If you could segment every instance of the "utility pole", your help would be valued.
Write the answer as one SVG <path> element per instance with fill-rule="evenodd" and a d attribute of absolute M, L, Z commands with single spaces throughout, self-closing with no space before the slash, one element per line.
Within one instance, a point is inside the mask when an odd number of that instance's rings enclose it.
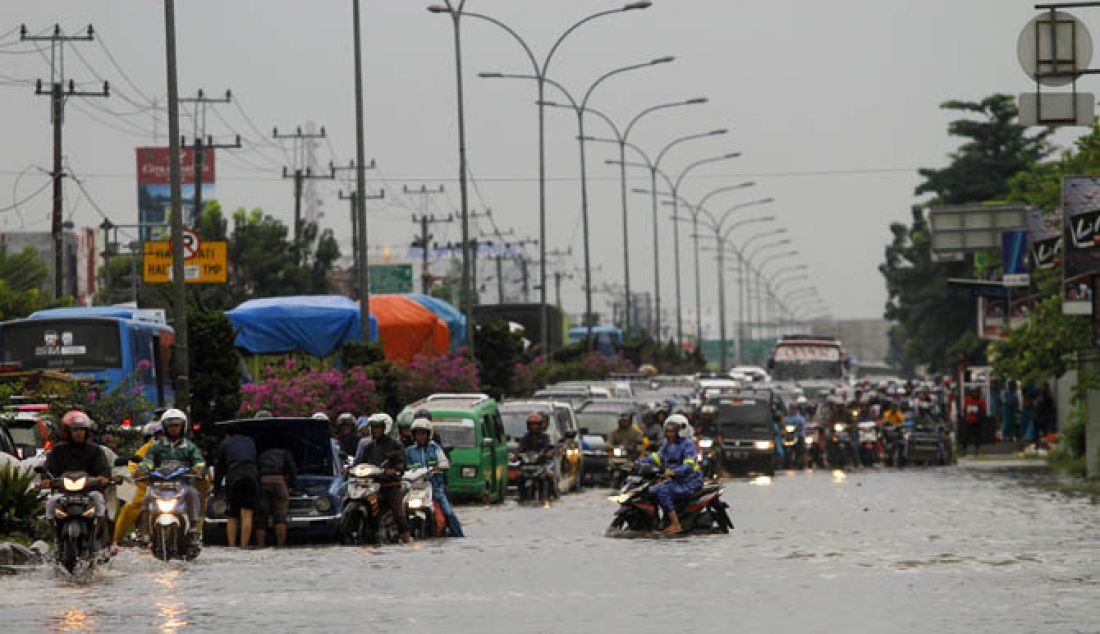
<path fill-rule="evenodd" d="M 342 189 L 338 191 L 339 199 L 350 201 L 350 212 L 352 231 L 352 249 L 353 263 L 351 287 L 353 297 L 358 297 L 358 290 L 361 283 L 360 258 L 360 248 L 359 237 L 362 230 L 359 219 L 358 209 L 359 197 L 357 189 L 352 189 L 346 196 Z M 338 166 L 333 168 L 334 172 L 347 171 L 358 172 L 357 162 L 353 160 L 346 166 Z M 377 195 L 367 194 L 363 200 L 382 200 L 386 197 L 384 189 L 380 189 Z M 372 158 L 369 164 L 364 165 L 364 169 L 376 169 L 376 161 Z"/>
<path fill-rule="evenodd" d="M 429 244 L 434 235 L 429 234 L 429 226 L 433 224 L 440 224 L 453 222 L 454 218 L 451 213 L 445 218 L 437 218 L 432 214 L 426 215 L 422 214 L 418 216 L 414 213 L 412 217 L 413 222 L 420 224 L 420 237 L 414 242 L 414 246 L 420 246 L 422 253 L 422 293 L 428 294 L 431 283 L 431 277 L 429 269 Z"/>
<path fill-rule="evenodd" d="M 93 26 L 88 26 L 85 34 L 68 36 L 62 34 L 60 26 L 55 24 L 52 34 L 38 36 L 29 34 L 25 24 L 20 27 L 20 41 L 49 41 L 51 48 L 51 76 L 49 89 L 45 91 L 41 78 L 37 81 L 35 94 L 39 96 L 49 96 L 51 101 L 51 121 L 53 128 L 53 169 L 51 175 L 53 182 L 53 200 L 51 230 L 54 250 L 54 288 L 55 298 L 60 298 L 64 292 L 63 187 L 62 127 L 64 120 L 64 109 L 66 100 L 75 97 L 109 97 L 109 83 L 104 81 L 102 92 L 77 91 L 74 81 L 70 80 L 65 90 L 64 63 L 64 46 L 66 42 L 89 42 L 94 40 Z"/>
<path fill-rule="evenodd" d="M 231 91 L 227 89 L 224 97 L 218 98 L 206 97 L 203 90 L 199 89 L 195 97 L 178 99 L 179 103 L 195 103 L 193 154 L 194 179 L 193 204 L 191 216 L 186 224 L 192 226 L 197 222 L 202 212 L 203 206 L 202 190 L 204 165 L 206 150 L 210 150 L 212 159 L 215 149 L 241 149 L 240 136 L 236 137 L 235 144 L 214 144 L 213 139 L 206 134 L 206 110 L 208 105 L 215 104 L 226 104 L 231 103 Z M 202 141 L 205 136 L 207 140 L 206 144 Z M 185 141 L 180 145 L 186 145 Z"/>
<path fill-rule="evenodd" d="M 318 133 L 304 132 L 299 125 L 295 132 L 290 134 L 280 134 L 276 127 L 273 131 L 273 138 L 279 140 L 292 139 L 294 143 L 294 156 L 295 164 L 292 171 L 284 165 L 282 176 L 285 180 L 291 177 L 294 181 L 294 199 L 293 244 L 292 249 L 295 265 L 301 265 L 301 220 L 303 188 L 306 180 L 335 180 L 335 167 L 330 165 L 331 174 L 327 175 L 315 175 L 309 167 L 303 168 L 301 156 L 304 142 L 311 139 L 326 138 L 327 134 L 323 125 Z"/>
<path fill-rule="evenodd" d="M 559 270 L 554 272 L 555 286 L 555 300 L 557 308 L 560 310 L 562 305 L 561 300 L 561 284 L 563 279 L 573 279 L 575 275 Z"/>
<path fill-rule="evenodd" d="M 431 189 L 422 184 L 418 189 L 409 188 L 406 184 L 402 189 L 406 195 L 418 194 L 420 198 L 420 215 L 413 214 L 412 218 L 413 222 L 421 224 L 420 237 L 417 243 L 422 251 L 422 294 L 428 294 L 430 285 L 429 258 L 429 242 L 433 236 L 429 236 L 429 224 L 448 223 L 453 221 L 453 215 L 449 214 L 446 218 L 435 219 L 434 214 L 428 214 L 429 200 L 431 196 L 444 194 L 443 184 Z"/>

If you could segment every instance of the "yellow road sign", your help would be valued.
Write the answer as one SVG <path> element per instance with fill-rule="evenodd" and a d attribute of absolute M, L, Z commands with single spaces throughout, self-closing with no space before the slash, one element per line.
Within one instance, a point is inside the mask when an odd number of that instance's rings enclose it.
<path fill-rule="evenodd" d="M 227 282 L 227 243 L 223 241 L 203 241 L 193 256 L 185 259 L 185 283 L 206 284 L 223 284 Z M 144 242 L 143 276 L 144 282 L 152 284 L 169 283 L 171 279 L 172 259 L 169 241 Z"/>

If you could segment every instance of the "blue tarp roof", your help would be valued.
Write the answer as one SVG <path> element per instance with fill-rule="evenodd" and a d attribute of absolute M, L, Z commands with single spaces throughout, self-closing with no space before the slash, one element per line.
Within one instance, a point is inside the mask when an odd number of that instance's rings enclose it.
<path fill-rule="evenodd" d="M 327 357 L 347 341 L 360 341 L 360 311 L 357 303 L 344 296 L 326 295 L 322 296 L 296 296 L 265 298 L 246 301 L 226 314 L 238 332 L 235 343 L 238 347 L 255 354 L 273 354 L 303 351 L 318 357 Z M 378 328 L 376 318 L 371 314 L 370 332 L 372 340 L 378 340 Z"/>
<path fill-rule="evenodd" d="M 609 334 L 622 337 L 624 332 L 619 328 L 613 326 L 601 325 L 593 325 L 591 329 L 593 335 Z M 569 333 L 570 338 L 577 337 L 583 337 L 587 336 L 588 327 L 584 326 L 570 328 Z"/>
<path fill-rule="evenodd" d="M 104 317 L 126 319 L 135 319 L 139 309 L 124 307 L 100 306 L 102 307 L 72 307 L 47 309 L 34 312 L 30 315 L 30 319 L 50 319 L 84 317 Z"/>
<path fill-rule="evenodd" d="M 466 340 L 466 320 L 464 315 L 454 306 L 443 300 L 423 294 L 409 294 L 408 297 L 432 312 L 446 324 L 449 330 L 452 351 L 456 350 L 464 345 Z"/>

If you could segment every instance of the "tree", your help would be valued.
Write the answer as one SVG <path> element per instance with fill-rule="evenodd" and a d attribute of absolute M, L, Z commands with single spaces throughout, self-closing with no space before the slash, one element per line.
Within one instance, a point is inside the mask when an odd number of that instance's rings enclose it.
<path fill-rule="evenodd" d="M 984 357 L 984 343 L 974 335 L 976 307 L 972 298 L 946 296 L 946 283 L 949 278 L 966 278 L 974 275 L 970 262 L 942 263 L 932 262 L 930 229 L 922 207 L 913 207 L 911 224 L 891 224 L 892 241 L 885 249 L 884 263 L 878 268 L 886 280 L 888 298 L 884 317 L 896 323 L 891 332 L 891 363 L 910 373 L 923 364 L 934 372 L 952 369 L 959 356 L 966 356 L 971 363 L 981 363 Z M 1026 127 L 1016 123 L 1017 111 L 1012 97 L 997 93 L 978 102 L 949 101 L 940 106 L 946 110 L 981 115 L 978 119 L 967 117 L 950 122 L 948 134 L 963 140 L 958 149 L 950 154 L 950 164 L 943 168 L 918 170 L 924 181 L 916 188 L 915 195 L 930 195 L 929 204 L 960 204 L 1005 200 L 1010 194 L 1010 182 L 1017 174 L 1034 168 L 1051 150 L 1048 129 L 1029 136 Z"/>
<path fill-rule="evenodd" d="M 33 247 L 27 246 L 20 253 L 10 254 L 0 250 L 0 321 L 25 317 L 38 310 L 57 305 L 65 305 L 71 303 L 71 299 L 65 297 L 55 303 L 44 289 L 50 275 L 48 267 Z"/>
<path fill-rule="evenodd" d="M 522 335 L 512 332 L 507 321 L 495 320 L 478 326 L 475 332 L 475 347 L 478 352 L 478 365 L 483 391 L 497 399 L 511 392 L 512 377 L 516 363 L 522 361 L 523 347 Z"/>
<path fill-rule="evenodd" d="M 242 208 L 233 214 L 233 229 L 229 240 L 230 296 L 234 304 L 253 297 L 265 297 L 301 294 L 323 294 L 331 291 L 328 276 L 340 254 L 338 245 L 331 230 L 320 231 L 315 223 L 304 223 L 302 235 L 302 262 L 297 266 L 292 259 L 291 239 L 286 225 L 257 208 L 249 212 Z"/>
<path fill-rule="evenodd" d="M 193 370 L 191 380 L 192 399 L 191 404 L 192 418 L 199 423 L 206 424 L 231 419 L 240 408 L 240 367 L 235 345 L 235 334 L 232 324 L 221 310 L 209 310 L 192 304 L 188 312 L 188 329 L 190 366 Z"/>

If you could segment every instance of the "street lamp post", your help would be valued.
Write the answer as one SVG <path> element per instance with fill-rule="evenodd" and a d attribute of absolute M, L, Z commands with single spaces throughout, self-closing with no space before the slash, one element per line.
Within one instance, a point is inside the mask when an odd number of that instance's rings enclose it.
<path fill-rule="evenodd" d="M 626 151 L 631 133 L 638 122 L 648 114 L 662 110 L 681 106 L 705 104 L 708 100 L 704 98 L 694 98 L 687 100 L 656 105 L 643 110 L 630 120 L 627 126 L 621 130 L 615 121 L 601 111 L 588 106 L 587 112 L 594 114 L 606 122 L 614 135 L 614 139 L 601 139 L 591 136 L 587 140 L 593 141 L 605 141 L 615 143 L 619 149 L 619 156 L 623 233 L 624 269 L 625 301 L 625 331 L 631 332 L 632 305 L 629 258 L 628 208 L 626 166 Z M 572 108 L 572 106 L 548 102 L 543 105 L 562 108 Z"/>
<path fill-rule="evenodd" d="M 787 232 L 783 227 L 771 231 L 765 232 L 752 236 L 734 250 L 738 253 L 739 281 L 739 287 L 738 336 L 739 344 L 737 349 L 738 357 L 737 361 L 740 366 L 744 359 L 743 351 L 745 338 L 744 326 L 746 318 L 751 319 L 751 312 L 749 312 L 748 285 L 748 262 L 744 256 L 749 245 L 758 240 L 783 234 Z"/>
<path fill-rule="evenodd" d="M 481 73 L 482 78 L 531 79 L 538 80 L 540 84 L 549 84 L 556 88 L 567 98 L 578 120 L 578 138 L 580 154 L 582 219 L 586 278 L 585 299 L 586 348 L 592 349 L 592 306 L 591 277 L 586 152 L 585 143 L 588 138 L 585 134 L 584 115 L 589 109 L 588 103 L 597 87 L 609 78 L 623 73 L 673 61 L 674 57 L 666 56 L 643 63 L 617 68 L 602 75 L 591 84 L 580 101 L 577 101 L 563 85 L 546 77 L 541 78 L 531 75 L 504 73 Z M 545 108 L 549 102 L 540 102 L 540 107 Z"/>
<path fill-rule="evenodd" d="M 747 271 L 747 316 L 749 324 L 749 338 L 753 341 L 755 329 L 759 327 L 759 322 L 754 323 L 753 308 L 757 308 L 757 314 L 762 301 L 762 281 L 759 268 L 755 267 L 756 257 L 765 251 L 779 247 L 792 244 L 790 239 L 784 239 L 758 246 L 746 259 Z M 756 278 L 757 301 L 753 304 L 752 299 L 753 278 L 754 274 Z M 797 254 L 796 250 L 780 255 L 784 257 Z"/>
<path fill-rule="evenodd" d="M 763 334 L 761 336 L 766 336 L 767 327 L 765 327 L 764 316 L 765 302 L 769 296 L 771 290 L 765 279 L 764 272 L 765 268 L 770 264 L 783 258 L 789 257 L 798 253 L 796 250 L 791 252 L 773 255 L 768 257 L 763 260 L 757 269 L 757 289 L 758 293 L 757 308 L 757 326 Z"/>
<path fill-rule="evenodd" d="M 446 5 L 429 5 L 428 10 L 433 13 L 450 13 L 454 18 L 456 33 L 460 17 L 466 16 L 484 21 L 503 29 L 519 43 L 532 64 L 537 83 L 539 155 L 539 217 L 540 233 L 539 237 L 540 253 L 540 344 L 544 354 L 548 353 L 547 271 L 546 266 L 547 257 L 546 220 L 546 155 L 545 132 L 545 108 L 542 104 L 545 97 L 545 87 L 549 66 L 564 40 L 582 26 L 598 18 L 632 10 L 645 9 L 653 4 L 647 0 L 629 3 L 619 8 L 597 12 L 578 21 L 565 30 L 554 43 L 545 57 L 540 62 L 527 42 L 512 28 L 500 20 L 487 15 L 464 11 L 465 0 L 461 0 L 462 4 L 455 11 L 450 0 L 446 0 Z"/>

